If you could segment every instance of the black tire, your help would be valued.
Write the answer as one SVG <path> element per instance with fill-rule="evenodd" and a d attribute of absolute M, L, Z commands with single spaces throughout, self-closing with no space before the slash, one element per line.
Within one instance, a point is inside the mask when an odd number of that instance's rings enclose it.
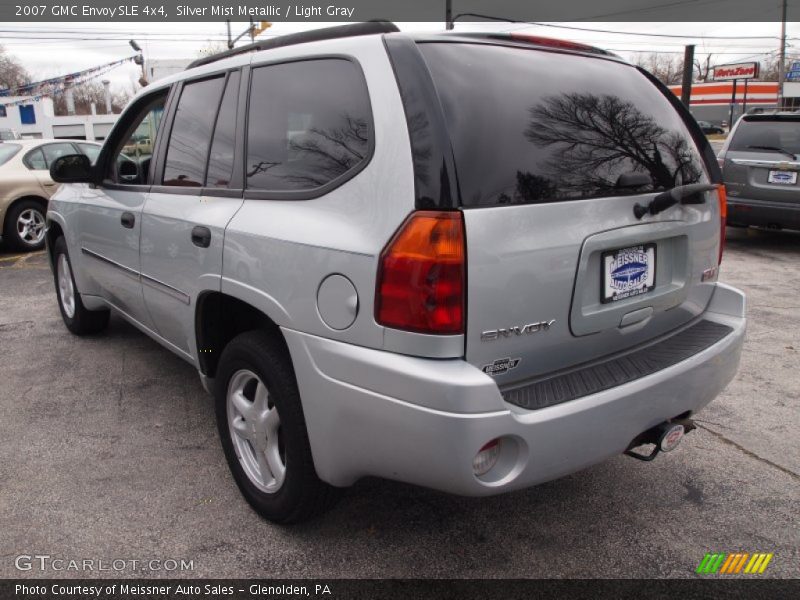
<path fill-rule="evenodd" d="M 215 381 L 216 416 L 219 434 L 228 464 L 238 486 L 248 503 L 264 518 L 279 524 L 299 523 L 314 518 L 329 509 L 336 500 L 338 490 L 319 479 L 314 467 L 303 410 L 294 372 L 286 347 L 282 339 L 261 331 L 251 331 L 239 335 L 226 346 L 220 359 Z M 228 391 L 234 376 L 243 370 L 253 372 L 267 387 L 272 405 L 277 409 L 280 419 L 280 432 L 285 460 L 285 477 L 279 488 L 271 493 L 262 490 L 250 479 L 237 456 L 229 425 L 228 408 Z"/>
<path fill-rule="evenodd" d="M 81 300 L 72 271 L 72 264 L 69 257 L 65 239 L 59 236 L 54 244 L 53 253 L 53 270 L 57 299 L 62 318 L 69 331 L 77 335 L 85 335 L 97 333 L 103 330 L 107 327 L 109 319 L 109 310 L 91 311 L 86 309 Z M 59 276 L 60 262 L 62 255 L 69 266 L 68 276 L 72 283 L 74 307 L 70 311 L 62 297 L 62 289 L 59 283 Z"/>
<path fill-rule="evenodd" d="M 12 249 L 23 251 L 34 251 L 42 249 L 45 245 L 44 230 L 46 207 L 44 203 L 31 199 L 20 201 L 13 205 L 6 215 L 4 230 L 4 242 Z M 29 241 L 22 237 L 17 226 L 19 217 L 27 211 L 35 214 L 41 229 L 41 238 L 37 241 Z"/>

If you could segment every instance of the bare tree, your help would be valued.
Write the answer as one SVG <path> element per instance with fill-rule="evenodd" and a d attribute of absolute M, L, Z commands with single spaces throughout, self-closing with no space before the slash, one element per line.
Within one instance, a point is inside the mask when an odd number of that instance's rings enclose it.
<path fill-rule="evenodd" d="M 90 81 L 73 87 L 73 96 L 75 103 L 75 108 L 76 114 L 91 114 L 91 104 L 95 103 L 101 113 L 105 110 L 105 92 L 102 84 L 96 81 Z M 126 90 L 118 90 L 112 94 L 112 112 L 119 113 L 125 107 L 131 96 Z M 66 98 L 62 93 L 54 97 L 54 111 L 57 116 L 66 115 L 67 111 Z"/>
<path fill-rule="evenodd" d="M 699 58 L 694 58 L 695 81 L 707 81 L 713 69 L 712 58 L 714 54 L 707 54 L 702 62 Z"/>
<path fill-rule="evenodd" d="M 29 73 L 16 58 L 8 53 L 2 45 L 0 45 L 0 89 L 14 88 L 31 82 L 31 77 Z"/>
<path fill-rule="evenodd" d="M 765 59 L 761 61 L 761 66 L 759 80 L 764 81 L 778 81 L 778 76 L 780 59 L 779 56 L 768 55 Z M 800 60 L 800 56 L 794 54 L 786 56 L 785 67 L 784 72 L 787 73 L 792 63 Z"/>
<path fill-rule="evenodd" d="M 683 58 L 676 55 L 651 52 L 653 53 L 637 53 L 634 63 L 639 66 L 645 69 L 666 85 L 671 85 L 680 84 L 682 80 L 683 64 Z"/>

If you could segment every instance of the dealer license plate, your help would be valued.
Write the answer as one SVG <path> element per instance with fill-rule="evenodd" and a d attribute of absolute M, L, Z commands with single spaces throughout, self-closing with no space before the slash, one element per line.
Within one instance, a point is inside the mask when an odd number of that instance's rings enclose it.
<path fill-rule="evenodd" d="M 655 285 L 656 251 L 656 245 L 652 243 L 629 247 L 603 253 L 602 258 L 603 279 L 601 299 L 603 303 L 613 302 L 644 294 L 652 290 Z"/>
<path fill-rule="evenodd" d="M 796 171 L 770 170 L 768 174 L 768 183 L 788 185 L 793 185 L 797 183 L 797 178 L 798 174 Z"/>

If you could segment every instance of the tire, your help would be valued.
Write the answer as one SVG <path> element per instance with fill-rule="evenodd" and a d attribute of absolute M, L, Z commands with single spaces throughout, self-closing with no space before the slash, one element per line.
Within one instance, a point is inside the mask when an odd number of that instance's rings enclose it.
<path fill-rule="evenodd" d="M 109 310 L 89 311 L 83 304 L 75 282 L 65 240 L 62 236 L 55 241 L 53 252 L 54 279 L 59 308 L 64 322 L 69 331 L 77 335 L 84 335 L 98 333 L 106 328 L 109 320 Z"/>
<path fill-rule="evenodd" d="M 42 249 L 45 244 L 45 217 L 46 209 L 42 202 L 34 200 L 22 200 L 13 205 L 7 214 L 5 222 L 4 240 L 11 248 L 22 251 L 33 251 Z"/>
<path fill-rule="evenodd" d="M 225 456 L 238 487 L 249 504 L 265 519 L 281 524 L 300 523 L 322 514 L 336 501 L 337 489 L 319 480 L 314 467 L 301 401 L 288 351 L 281 340 L 262 331 L 251 331 L 239 335 L 226 346 L 221 356 L 215 380 L 215 394 L 217 425 Z"/>

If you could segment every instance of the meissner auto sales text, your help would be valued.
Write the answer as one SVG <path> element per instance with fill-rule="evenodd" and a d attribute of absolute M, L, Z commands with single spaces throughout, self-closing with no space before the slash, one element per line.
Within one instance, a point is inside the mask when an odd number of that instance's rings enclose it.
<path fill-rule="evenodd" d="M 145 585 L 124 583 L 104 585 L 82 585 L 58 583 L 49 585 L 37 585 L 15 584 L 15 596 L 46 596 L 48 593 L 53 596 L 88 597 L 97 597 L 115 595 L 152 597 L 150 596 L 186 596 L 195 597 L 204 595 L 213 597 L 232 595 L 237 591 L 234 586 L 213 584 L 195 585 L 190 584 L 166 585 Z M 308 586 L 290 584 L 274 585 L 252 584 L 247 591 L 252 595 L 311 596 Z M 329 586 L 324 584 L 314 584 L 314 595 L 328 595 L 332 593 Z M 245 592 L 242 588 L 238 592 Z"/>

